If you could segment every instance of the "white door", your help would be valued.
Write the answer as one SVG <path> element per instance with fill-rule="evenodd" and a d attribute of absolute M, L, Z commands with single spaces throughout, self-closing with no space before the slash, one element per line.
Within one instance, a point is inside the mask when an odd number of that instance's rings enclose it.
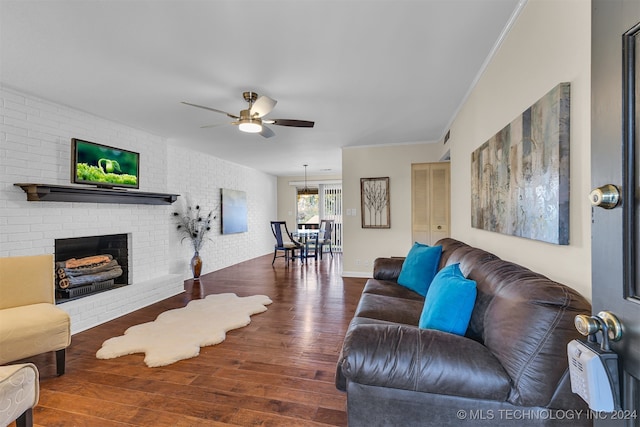
<path fill-rule="evenodd" d="M 412 164 L 412 242 L 417 242 L 432 245 L 442 238 L 449 237 L 450 233 L 450 162 L 438 162 L 436 163 L 426 163 Z"/>

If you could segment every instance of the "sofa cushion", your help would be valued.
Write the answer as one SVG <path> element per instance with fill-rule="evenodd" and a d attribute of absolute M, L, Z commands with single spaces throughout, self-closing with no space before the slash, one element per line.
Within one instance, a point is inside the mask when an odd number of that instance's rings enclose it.
<path fill-rule="evenodd" d="M 40 303 L 0 310 L 0 365 L 49 351 L 55 351 L 63 349 L 69 346 L 71 337 L 70 332 L 70 317 L 66 312 L 49 303 Z"/>
<path fill-rule="evenodd" d="M 354 324 L 349 329 L 343 345 L 343 372 L 348 381 L 369 385 L 422 392 L 503 401 L 507 400 L 510 390 L 510 379 L 496 358 L 481 344 L 467 338 L 434 330 L 427 330 L 404 325 L 366 324 Z"/>
<path fill-rule="evenodd" d="M 413 291 L 394 282 L 383 280 L 369 279 L 366 284 L 362 292 L 367 293 L 374 294 L 419 301 L 424 301 L 424 297 Z"/>
<path fill-rule="evenodd" d="M 423 300 L 413 300 L 366 293 L 362 295 L 355 312 L 355 316 L 414 326 L 417 327 L 423 305 Z"/>
<path fill-rule="evenodd" d="M 419 327 L 425 329 L 434 329 L 459 335 L 464 335 L 467 329 L 476 298 L 476 282 L 465 278 L 460 271 L 459 264 L 451 264 L 438 272 L 429 288 L 419 322 Z"/>
<path fill-rule="evenodd" d="M 416 242 L 410 250 L 402 265 L 401 271 L 397 283 L 414 291 L 423 296 L 426 296 L 427 290 L 437 271 L 442 251 L 442 246 L 429 246 L 422 244 Z"/>

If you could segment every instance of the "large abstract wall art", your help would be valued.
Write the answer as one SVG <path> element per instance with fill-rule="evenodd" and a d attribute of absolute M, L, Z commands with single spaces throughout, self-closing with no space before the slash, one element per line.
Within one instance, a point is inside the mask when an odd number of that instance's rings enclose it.
<path fill-rule="evenodd" d="M 569 242 L 569 145 L 570 123 L 570 83 L 561 83 L 472 153 L 471 166 L 472 204 L 471 211 L 472 227 L 566 246 Z"/>
<path fill-rule="evenodd" d="M 246 192 L 237 190 L 225 189 L 221 189 L 222 207 L 222 233 L 227 234 L 247 232 L 248 228 L 247 219 L 247 215 L 248 211 L 247 204 Z"/>

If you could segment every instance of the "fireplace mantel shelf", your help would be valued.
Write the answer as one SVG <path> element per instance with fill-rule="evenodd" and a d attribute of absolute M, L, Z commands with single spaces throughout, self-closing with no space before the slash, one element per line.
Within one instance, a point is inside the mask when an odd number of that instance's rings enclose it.
<path fill-rule="evenodd" d="M 79 186 L 68 186 L 32 183 L 15 183 L 14 185 L 22 188 L 27 195 L 27 201 L 51 201 L 74 202 L 97 203 L 143 204 L 150 204 L 154 205 L 167 204 L 171 204 L 176 201 L 178 195 L 174 194 L 156 193 L 104 188 Z"/>

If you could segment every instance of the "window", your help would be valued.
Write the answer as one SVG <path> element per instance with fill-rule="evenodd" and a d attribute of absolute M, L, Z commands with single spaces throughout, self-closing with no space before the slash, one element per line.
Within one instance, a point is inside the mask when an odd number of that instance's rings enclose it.
<path fill-rule="evenodd" d="M 299 228 L 303 225 L 318 225 L 320 221 L 319 214 L 319 198 L 317 190 L 315 194 L 310 194 L 308 190 L 305 194 L 297 193 L 297 223 Z"/>

